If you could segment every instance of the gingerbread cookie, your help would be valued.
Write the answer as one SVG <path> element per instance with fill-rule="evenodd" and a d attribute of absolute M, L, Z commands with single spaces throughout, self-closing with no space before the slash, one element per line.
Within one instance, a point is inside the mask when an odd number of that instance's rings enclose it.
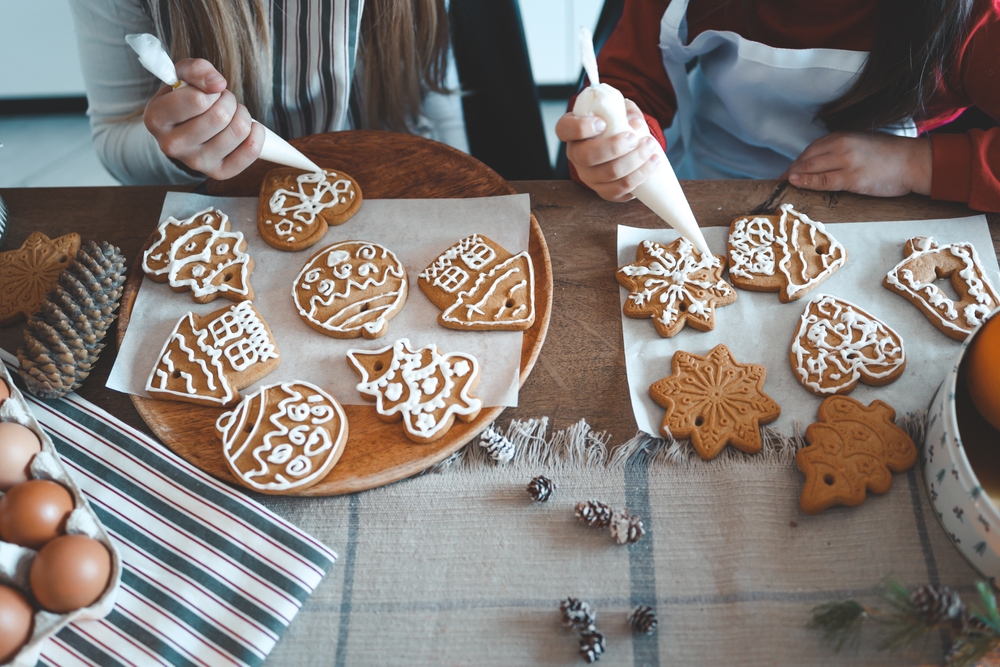
<path fill-rule="evenodd" d="M 248 488 L 265 493 L 277 494 L 303 490 L 324 479 L 342 455 L 348 436 L 348 422 L 343 408 L 334 398 L 320 388 L 305 382 L 288 382 L 263 387 L 243 399 L 233 411 L 223 413 L 216 422 L 216 428 L 222 438 L 224 459 L 237 479 Z"/>
<path fill-rule="evenodd" d="M 234 301 L 253 300 L 255 295 L 248 279 L 255 263 L 246 251 L 247 245 L 243 232 L 231 232 L 228 216 L 217 208 L 207 208 L 182 221 L 170 216 L 159 224 L 153 245 L 143 253 L 143 270 L 155 282 L 167 282 L 173 291 L 180 292 L 190 289 L 195 303 L 208 303 L 220 296 Z"/>
<path fill-rule="evenodd" d="M 147 381 L 146 389 L 151 397 L 185 401 L 202 405 L 230 407 L 239 400 L 238 390 L 250 385 L 262 378 L 276 368 L 279 357 L 272 333 L 260 314 L 249 301 L 242 301 L 202 317 L 189 313 L 180 319 L 165 344 Z"/>
<path fill-rule="evenodd" d="M 278 250 L 297 251 L 310 247 L 319 241 L 326 233 L 329 225 L 340 225 L 352 217 L 359 209 L 362 203 L 361 189 L 355 180 L 347 174 L 330 170 L 322 172 L 304 172 L 298 169 L 283 167 L 273 169 L 266 174 L 260 189 L 258 220 L 258 231 L 265 242 Z"/>
<path fill-rule="evenodd" d="M 892 483 L 892 473 L 904 472 L 913 466 L 917 457 L 917 448 L 907 433 L 895 425 L 895 410 L 878 399 L 867 407 L 852 398 L 832 395 L 820 404 L 818 421 L 808 426 L 805 437 L 809 445 L 796 453 L 796 464 L 806 477 L 800 500 L 800 508 L 808 514 L 815 514 L 835 505 L 858 506 L 866 498 L 866 490 L 879 495 L 888 492 Z"/>
<path fill-rule="evenodd" d="M 532 260 L 526 251 L 512 256 L 506 249 L 485 236 L 474 234 L 463 239 L 444 252 L 418 276 L 418 284 L 430 301 L 443 311 L 437 320 L 441 325 L 449 328 L 466 330 L 527 330 L 534 323 L 534 276 Z"/>
<path fill-rule="evenodd" d="M 649 391 L 654 401 L 667 410 L 660 429 L 665 437 L 688 438 L 701 458 L 707 460 L 716 458 L 727 443 L 748 454 L 758 453 L 762 445 L 759 426 L 776 420 L 780 415 L 780 407 L 763 390 L 767 370 L 762 365 L 737 363 L 726 346 L 719 344 L 703 357 L 678 350 L 672 360 L 673 374 L 654 383 Z"/>
<path fill-rule="evenodd" d="M 847 250 L 826 230 L 824 225 L 793 209 L 792 204 L 782 204 L 780 215 L 745 216 L 734 219 L 731 224 L 728 243 L 730 280 L 737 287 L 753 291 L 778 292 L 781 302 L 786 303 L 797 299 L 818 285 L 846 263 Z"/>
<path fill-rule="evenodd" d="M 878 386 L 891 383 L 899 377 L 905 369 L 906 359 L 900 335 L 884 323 L 852 303 L 829 295 L 817 295 L 806 306 L 791 344 L 790 359 L 794 375 L 806 389 L 819 396 L 850 393 L 859 382 Z"/>
<path fill-rule="evenodd" d="M 479 398 L 471 395 L 478 383 L 480 370 L 478 360 L 471 355 L 457 352 L 444 354 L 434 344 L 413 350 L 408 339 L 401 339 L 389 346 L 375 351 L 351 350 L 347 352 L 348 359 L 362 380 L 356 387 L 366 400 L 375 401 L 378 416 L 384 421 L 393 422 L 403 419 L 406 437 L 415 442 L 428 443 L 443 437 L 456 418 L 469 423 L 478 416 L 483 404 Z"/>
<path fill-rule="evenodd" d="M 909 300 L 938 328 L 946 335 L 957 340 L 964 340 L 985 318 L 990 312 L 1000 306 L 1000 296 L 989 281 L 973 245 L 965 242 L 939 246 L 932 238 L 916 237 L 908 240 L 904 247 L 904 259 L 889 272 L 883 282 L 885 287 Z M 956 303 L 934 283 L 940 278 L 947 278 L 960 298 Z"/>
<path fill-rule="evenodd" d="M 313 329 L 334 338 L 378 338 L 386 333 L 388 323 L 402 308 L 408 294 L 408 281 L 405 269 L 394 253 L 380 245 L 361 241 L 344 241 L 326 247 L 309 259 L 294 281 L 292 295 L 298 314 Z"/>
<path fill-rule="evenodd" d="M 74 232 L 51 240 L 42 232 L 32 232 L 19 249 L 0 252 L 0 326 L 6 326 L 27 318 L 40 310 L 50 289 L 55 285 L 62 270 L 68 267 L 71 260 L 76 256 L 81 244 L 81 237 Z"/>
<path fill-rule="evenodd" d="M 687 324 L 700 331 L 710 331 L 715 327 L 715 308 L 733 303 L 737 297 L 735 290 L 720 277 L 726 260 L 721 256 L 704 256 L 686 239 L 680 238 L 665 246 L 653 241 L 644 241 L 637 247 L 636 262 L 622 267 L 616 273 L 617 281 L 630 291 L 623 308 L 624 315 L 633 318 L 652 318 L 655 329 L 662 337 L 673 337 Z"/>

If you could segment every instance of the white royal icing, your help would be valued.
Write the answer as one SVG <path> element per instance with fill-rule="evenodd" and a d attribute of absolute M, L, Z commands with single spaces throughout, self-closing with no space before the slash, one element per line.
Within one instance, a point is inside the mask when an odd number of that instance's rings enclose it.
<path fill-rule="evenodd" d="M 534 284 L 533 262 L 527 252 L 522 252 L 496 265 L 487 273 L 479 273 L 476 282 L 467 290 L 459 292 L 454 303 L 443 311 L 441 320 L 465 327 L 478 326 L 510 326 L 533 321 L 535 314 L 533 294 Z M 493 311 L 489 313 L 490 300 L 494 298 L 501 285 L 508 284 L 508 279 L 524 273 L 523 266 L 527 266 L 527 277 L 511 285 L 502 298 L 497 300 Z M 480 294 L 476 302 L 469 302 L 468 298 Z M 485 285 L 489 285 L 481 294 L 479 290 Z M 514 306 L 508 307 L 508 302 L 514 302 Z"/>
<path fill-rule="evenodd" d="M 906 362 L 900 335 L 882 322 L 866 313 L 856 305 L 829 295 L 817 295 L 806 305 L 791 346 L 791 353 L 795 359 L 794 370 L 800 382 L 819 395 L 831 395 L 857 382 L 864 375 L 875 380 L 894 375 Z"/>
<path fill-rule="evenodd" d="M 279 218 L 277 222 L 267 219 L 266 224 L 273 225 L 275 234 L 287 242 L 294 242 L 296 233 L 300 236 L 309 234 L 317 216 L 324 210 L 339 205 L 347 205 L 355 199 L 356 193 L 352 182 L 348 179 L 338 178 L 337 172 L 327 170 L 323 173 L 309 172 L 299 175 L 296 180 L 297 186 L 295 191 L 279 188 L 271 196 L 268 202 L 268 208 L 273 215 Z M 306 186 L 312 186 L 312 193 L 306 193 Z"/>

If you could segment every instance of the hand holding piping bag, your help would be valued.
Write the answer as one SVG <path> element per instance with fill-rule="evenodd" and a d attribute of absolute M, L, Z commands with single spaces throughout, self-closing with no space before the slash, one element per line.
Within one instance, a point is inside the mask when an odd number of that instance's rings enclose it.
<path fill-rule="evenodd" d="M 658 168 L 641 184 L 633 190 L 635 196 L 697 248 L 702 254 L 712 254 L 707 244 L 673 170 L 658 144 L 657 148 L 661 154 Z M 627 132 L 637 132 L 628 122 L 624 97 L 618 90 L 607 84 L 599 83 L 596 61 L 590 30 L 581 27 L 580 44 L 583 65 L 592 84 L 580 93 L 574 105 L 573 114 L 577 116 L 595 115 L 605 120 L 607 127 L 601 136 L 608 137 Z M 649 136 L 648 127 L 638 133 Z"/>
<path fill-rule="evenodd" d="M 181 68 L 193 79 L 197 78 L 205 89 L 199 95 L 193 91 L 191 100 L 168 100 L 167 96 L 188 84 L 179 79 L 176 67 L 155 36 L 146 33 L 126 36 L 126 41 L 137 52 L 141 65 L 174 90 L 161 89 L 147 107 L 144 121 L 167 155 L 182 162 L 191 168 L 220 180 L 229 178 L 241 172 L 258 157 L 277 163 L 317 173 L 321 168 L 269 129 L 251 118 L 245 107 L 237 104 L 232 93 L 224 89 L 225 81 L 208 62 L 200 60 L 182 61 Z M 219 104 L 218 113 L 205 114 Z"/>

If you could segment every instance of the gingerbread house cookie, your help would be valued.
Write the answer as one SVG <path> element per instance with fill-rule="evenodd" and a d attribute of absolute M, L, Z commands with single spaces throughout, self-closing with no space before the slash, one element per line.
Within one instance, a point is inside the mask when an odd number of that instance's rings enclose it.
<path fill-rule="evenodd" d="M 258 216 L 258 231 L 265 242 L 278 250 L 296 251 L 311 247 L 325 235 L 330 225 L 340 225 L 352 217 L 359 209 L 362 203 L 361 189 L 353 178 L 342 172 L 327 170 L 320 172 L 305 172 L 292 168 L 284 167 L 273 169 L 266 174 L 260 189 Z"/>
<path fill-rule="evenodd" d="M 443 353 L 433 344 L 413 350 L 408 339 L 400 339 L 390 346 L 373 351 L 359 350 L 348 350 L 348 360 L 362 380 L 356 387 L 365 399 L 375 402 L 378 416 L 385 422 L 403 421 L 406 436 L 414 442 L 429 443 L 442 437 L 457 418 L 465 422 L 474 420 L 483 406 L 481 399 L 472 394 L 479 381 L 480 366 L 478 360 L 471 355 L 457 352 Z"/>
<path fill-rule="evenodd" d="M 828 295 L 817 295 L 806 306 L 791 344 L 790 359 L 794 375 L 806 389 L 819 396 L 848 393 L 854 389 L 859 381 L 869 385 L 884 385 L 895 381 L 905 370 L 906 359 L 901 336 L 883 322 L 850 302 Z"/>
<path fill-rule="evenodd" d="M 686 239 L 680 238 L 665 246 L 653 241 L 644 241 L 637 247 L 636 262 L 621 267 L 616 274 L 617 281 L 630 291 L 623 307 L 624 315 L 633 318 L 651 318 L 658 334 L 664 337 L 673 337 L 687 324 L 700 331 L 711 331 L 715 325 L 715 308 L 733 303 L 737 299 L 736 291 L 721 278 L 725 260 L 722 256 L 704 256 Z"/>
<path fill-rule="evenodd" d="M 904 247 L 904 259 L 889 272 L 883 282 L 885 287 L 909 300 L 944 334 L 956 340 L 963 340 L 995 309 L 1000 306 L 1000 296 L 988 280 L 973 244 L 965 242 L 939 246 L 932 238 L 916 237 L 907 241 Z M 941 278 L 948 279 L 960 299 L 956 302 L 934 283 Z"/>
<path fill-rule="evenodd" d="M 527 251 L 512 255 L 500 245 L 485 236 L 474 234 L 463 239 L 444 252 L 418 276 L 418 284 L 424 293 L 442 312 L 438 319 L 441 325 L 449 328 L 467 330 L 525 330 L 531 327 L 535 318 L 533 264 Z"/>
<path fill-rule="evenodd" d="M 300 316 L 309 326 L 323 334 L 336 338 L 378 338 L 386 333 L 389 321 L 403 308 L 408 292 L 408 278 L 404 267 L 394 253 L 379 244 L 360 241 L 345 241 L 325 247 L 308 260 L 294 281 L 292 294 L 295 306 Z"/>
<path fill-rule="evenodd" d="M 216 428 L 222 438 L 224 459 L 237 479 L 248 488 L 264 493 L 279 494 L 304 490 L 324 479 L 342 455 L 348 436 L 348 422 L 343 408 L 334 398 L 320 388 L 305 382 L 288 382 L 262 387 L 256 392 L 245 397 L 233 411 L 222 414 L 216 422 Z"/>
<path fill-rule="evenodd" d="M 254 266 L 253 260 L 247 252 L 247 245 L 243 232 L 231 232 L 228 216 L 219 209 L 207 208 L 182 221 L 170 216 L 159 224 L 153 246 L 144 252 L 142 266 L 146 274 L 155 282 L 167 282 L 172 290 L 179 292 L 190 290 L 195 302 L 208 303 L 220 296 L 234 301 L 253 300 L 254 294 L 249 278 Z"/>
<path fill-rule="evenodd" d="M 740 216 L 731 223 L 728 244 L 730 280 L 736 287 L 753 291 L 778 292 L 782 303 L 794 301 L 818 285 L 846 263 L 847 251 L 826 229 L 824 225 L 795 210 L 792 205 L 787 203 L 780 207 L 781 215 Z"/>
<path fill-rule="evenodd" d="M 249 301 L 242 301 L 202 317 L 189 313 L 180 319 L 167 340 L 147 381 L 146 389 L 151 397 L 183 401 L 217 407 L 230 407 L 239 401 L 238 390 L 250 385 L 262 378 L 276 368 L 279 357 L 272 333 L 260 314 Z"/>
<path fill-rule="evenodd" d="M 62 270 L 67 268 L 79 250 L 81 243 L 80 234 L 72 233 L 53 239 L 37 231 L 30 234 L 20 248 L 0 253 L 0 326 L 6 326 L 37 313 L 42 307 L 48 293 L 56 283 Z"/>

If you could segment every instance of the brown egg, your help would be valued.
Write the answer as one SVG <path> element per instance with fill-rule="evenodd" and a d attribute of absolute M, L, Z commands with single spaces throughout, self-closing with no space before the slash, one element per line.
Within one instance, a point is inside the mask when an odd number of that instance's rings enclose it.
<path fill-rule="evenodd" d="M 4 380 L 0 378 L 0 405 L 2 405 L 5 400 L 10 397 L 11 393 L 8 386 Z"/>
<path fill-rule="evenodd" d="M 37 436 L 29 428 L 13 422 L 0 422 L 0 491 L 6 491 L 16 484 L 30 479 L 28 468 L 34 455 L 41 451 L 41 444 Z"/>
<path fill-rule="evenodd" d="M 5 664 L 12 660 L 22 647 L 31 638 L 33 627 L 34 610 L 25 596 L 15 588 L 5 585 L 0 585 L 0 664 Z"/>
<path fill-rule="evenodd" d="M 12 487 L 0 500 L 0 540 L 37 550 L 49 541 L 65 533 L 66 521 L 75 506 L 74 499 L 65 486 L 53 481 L 37 479 L 23 482 Z"/>
<path fill-rule="evenodd" d="M 32 564 L 29 575 L 31 588 L 37 602 L 46 610 L 57 613 L 67 613 L 92 604 L 99 599 L 108 586 L 111 573 L 111 553 L 102 543 L 82 535 L 65 535 L 48 542 L 39 552 Z"/>

